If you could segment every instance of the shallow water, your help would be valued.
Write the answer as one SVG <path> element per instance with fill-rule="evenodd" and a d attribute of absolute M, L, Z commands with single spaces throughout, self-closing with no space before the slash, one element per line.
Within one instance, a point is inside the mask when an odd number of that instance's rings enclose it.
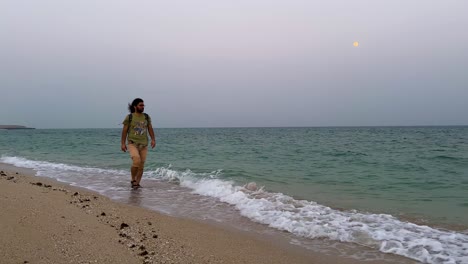
<path fill-rule="evenodd" d="M 466 233 L 468 218 L 468 134 L 468 127 L 399 128 L 241 128 L 197 129 L 157 129 L 158 145 L 156 151 L 150 151 L 145 176 L 147 186 L 137 195 L 129 190 L 128 173 L 129 159 L 126 153 L 118 152 L 120 129 L 0 131 L 1 162 L 33 168 L 43 175 L 92 189 L 115 199 L 137 204 L 172 215 L 221 222 L 243 223 L 247 219 L 255 226 L 260 223 L 269 230 L 283 230 L 290 236 L 289 240 L 304 245 L 318 240 L 348 242 L 354 245 L 364 245 L 372 251 L 390 252 L 429 263 L 463 263 L 468 256 L 468 237 Z M 256 182 L 260 189 L 252 192 L 241 187 L 250 182 Z M 434 227 L 445 227 L 452 231 Z"/>

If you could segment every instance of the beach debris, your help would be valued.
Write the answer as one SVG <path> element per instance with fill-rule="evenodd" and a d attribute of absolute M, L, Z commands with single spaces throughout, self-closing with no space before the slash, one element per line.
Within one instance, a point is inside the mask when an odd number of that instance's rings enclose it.
<path fill-rule="evenodd" d="M 103 212 L 102 211 L 101 216 L 106 216 L 105 212 Z"/>
<path fill-rule="evenodd" d="M 152 236 L 154 237 L 153 238 L 157 239 L 158 237 L 158 235 L 156 234 Z"/>
<path fill-rule="evenodd" d="M 3 171 L 1 171 L 0 174 L 2 176 L 7 176 L 7 174 Z"/>
<path fill-rule="evenodd" d="M 152 225 L 152 223 L 148 221 L 148 225 Z"/>
<path fill-rule="evenodd" d="M 49 188 L 51 188 L 53 186 L 46 184 L 45 183 L 44 187 Z"/>
<path fill-rule="evenodd" d="M 78 194 L 80 193 L 76 192 L 72 195 L 75 196 L 80 195 Z"/>
<path fill-rule="evenodd" d="M 37 183 L 31 183 L 34 185 L 40 186 L 44 185 L 40 182 L 35 182 Z"/>
<path fill-rule="evenodd" d="M 148 251 L 145 250 L 139 253 L 140 256 L 144 256 L 148 255 Z"/>
<path fill-rule="evenodd" d="M 247 184 L 243 187 L 246 189 L 250 191 L 254 191 L 258 190 L 257 185 L 255 182 L 251 182 Z"/>
<path fill-rule="evenodd" d="M 85 202 L 89 202 L 91 200 L 89 198 L 81 199 L 80 197 L 79 202 L 81 203 Z"/>
<path fill-rule="evenodd" d="M 11 180 L 15 178 L 13 176 L 9 176 L 8 175 L 7 180 Z"/>
<path fill-rule="evenodd" d="M 125 223 L 121 223 L 120 228 L 121 229 L 125 229 L 123 228 L 129 227 L 129 225 Z"/>

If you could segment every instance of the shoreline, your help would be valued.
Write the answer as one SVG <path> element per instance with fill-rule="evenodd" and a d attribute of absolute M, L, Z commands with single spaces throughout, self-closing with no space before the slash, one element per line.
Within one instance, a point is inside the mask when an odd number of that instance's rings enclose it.
<path fill-rule="evenodd" d="M 0 163 L 0 170 L 4 172 L 0 178 L 0 203 L 3 212 L 0 217 L 1 230 L 10 230 L 2 234 L 0 241 L 0 252 L 6 263 L 64 263 L 91 263 L 97 261 L 97 263 L 362 263 L 361 260 L 321 254 L 300 249 L 292 245 L 288 246 L 252 235 L 193 220 L 172 217 L 140 207 L 120 203 L 86 189 L 68 185 L 50 178 L 34 176 L 34 171 Z M 404 262 L 412 262 L 407 259 L 394 256 Z M 366 261 L 366 263 L 379 263 L 376 261 Z"/>

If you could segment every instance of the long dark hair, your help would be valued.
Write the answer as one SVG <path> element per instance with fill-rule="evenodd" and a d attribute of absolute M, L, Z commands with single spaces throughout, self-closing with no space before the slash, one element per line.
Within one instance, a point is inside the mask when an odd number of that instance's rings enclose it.
<path fill-rule="evenodd" d="M 135 111 L 135 107 L 140 103 L 144 101 L 140 98 L 135 98 L 131 104 L 128 104 L 128 109 L 130 113 L 134 113 Z"/>

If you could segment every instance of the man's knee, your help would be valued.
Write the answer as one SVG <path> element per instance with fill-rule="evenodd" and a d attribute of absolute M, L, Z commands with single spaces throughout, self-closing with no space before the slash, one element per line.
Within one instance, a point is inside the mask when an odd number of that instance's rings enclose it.
<path fill-rule="evenodd" d="M 142 162 L 140 158 L 141 157 L 134 156 L 136 157 L 132 157 L 133 163 L 133 165 L 131 166 L 139 168 L 141 166 Z"/>

